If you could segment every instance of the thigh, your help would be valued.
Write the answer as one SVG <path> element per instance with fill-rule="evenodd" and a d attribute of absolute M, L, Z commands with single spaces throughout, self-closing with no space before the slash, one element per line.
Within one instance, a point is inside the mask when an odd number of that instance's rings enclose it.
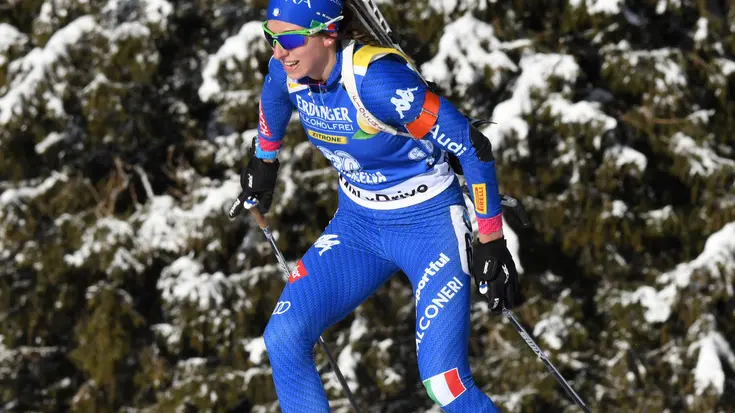
<path fill-rule="evenodd" d="M 399 266 L 408 276 L 412 283 L 416 308 L 416 328 L 415 337 L 420 371 L 423 378 L 429 377 L 457 367 L 462 375 L 469 375 L 467 356 L 471 290 L 474 286 L 470 274 L 473 235 L 466 208 L 462 205 L 453 205 L 440 208 L 434 218 L 414 231 L 408 231 L 403 243 L 408 251 L 414 251 L 414 254 L 404 254 L 400 259 Z"/>
<path fill-rule="evenodd" d="M 295 328 L 300 335 L 305 335 L 313 343 L 325 329 L 345 317 L 374 292 L 393 274 L 398 270 L 395 264 L 381 256 L 375 231 L 368 231 L 366 223 L 352 215 L 338 212 L 323 233 L 291 271 L 288 282 L 284 288 L 270 321 L 292 332 Z"/>

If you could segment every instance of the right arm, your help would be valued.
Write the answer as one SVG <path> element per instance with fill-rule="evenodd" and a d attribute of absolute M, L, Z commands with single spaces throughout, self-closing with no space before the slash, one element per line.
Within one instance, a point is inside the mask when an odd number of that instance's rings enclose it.
<path fill-rule="evenodd" d="M 240 181 L 243 191 L 239 198 L 241 202 L 255 198 L 258 202 L 258 210 L 264 215 L 269 209 L 273 199 L 279 165 L 277 156 L 291 116 L 292 108 L 286 82 L 286 76 L 282 66 L 278 60 L 272 58 L 269 62 L 269 72 L 264 81 L 259 106 L 259 121 L 257 137 L 254 141 L 255 147 L 250 149 L 248 163 L 241 173 Z M 235 205 L 229 214 L 232 216 L 238 213 Z"/>
<path fill-rule="evenodd" d="M 264 81 L 259 106 L 259 119 L 256 149 L 256 157 L 268 161 L 276 159 L 292 113 L 292 105 L 289 98 L 286 75 L 281 64 L 277 59 L 271 58 L 269 62 L 269 72 Z"/>

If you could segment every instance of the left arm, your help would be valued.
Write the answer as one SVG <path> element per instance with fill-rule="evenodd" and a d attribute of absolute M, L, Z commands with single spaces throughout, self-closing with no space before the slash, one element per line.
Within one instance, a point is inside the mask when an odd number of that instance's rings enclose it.
<path fill-rule="evenodd" d="M 430 91 L 420 77 L 399 58 L 388 56 L 371 63 L 368 69 L 360 91 L 360 95 L 366 108 L 375 116 L 389 125 L 407 131 L 416 139 L 429 139 L 445 150 L 457 156 L 462 166 L 474 206 L 479 228 L 479 239 L 482 244 L 502 237 L 502 212 L 494 159 L 490 141 L 474 127 L 470 125 L 469 121 L 452 103 Z"/>

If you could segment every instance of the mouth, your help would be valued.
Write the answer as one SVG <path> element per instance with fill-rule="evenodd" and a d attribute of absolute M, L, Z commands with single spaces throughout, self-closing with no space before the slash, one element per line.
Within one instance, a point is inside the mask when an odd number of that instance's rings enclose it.
<path fill-rule="evenodd" d="M 288 69 L 293 69 L 298 65 L 299 61 L 291 61 L 289 62 L 282 62 L 283 66 Z"/>

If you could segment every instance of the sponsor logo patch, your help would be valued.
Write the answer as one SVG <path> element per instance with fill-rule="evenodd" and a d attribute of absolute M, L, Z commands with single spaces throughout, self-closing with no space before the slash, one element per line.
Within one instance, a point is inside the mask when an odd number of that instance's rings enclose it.
<path fill-rule="evenodd" d="M 269 138 L 273 137 L 272 136 L 271 132 L 268 126 L 264 113 L 262 109 L 262 101 L 259 105 L 259 123 L 260 133 L 265 136 Z"/>
<path fill-rule="evenodd" d="M 432 137 L 437 143 L 451 152 L 458 156 L 462 156 L 467 149 L 464 145 L 453 141 L 443 133 L 440 131 L 440 127 L 437 123 L 430 131 Z"/>
<path fill-rule="evenodd" d="M 474 200 L 475 208 L 478 213 L 487 214 L 487 201 L 486 184 L 482 184 L 473 184 L 472 187 L 474 196 Z"/>
<path fill-rule="evenodd" d="M 304 265 L 302 260 L 299 260 L 296 266 L 289 276 L 289 284 L 290 284 L 298 280 L 307 276 L 308 272 Z"/>
<path fill-rule="evenodd" d="M 320 130 L 326 132 L 343 132 L 353 134 L 355 130 L 355 126 L 353 124 L 353 120 L 347 107 L 331 107 L 323 105 L 318 105 L 311 101 L 303 99 L 300 95 L 296 95 L 297 106 L 302 123 L 308 128 Z M 299 89 L 297 87 L 294 91 Z"/>
<path fill-rule="evenodd" d="M 420 299 L 421 292 L 429 281 L 429 276 L 433 277 L 443 267 L 450 261 L 450 258 L 443 253 L 441 253 L 438 260 L 431 262 L 425 269 L 422 277 L 418 284 L 415 294 L 416 303 L 418 303 Z"/>
<path fill-rule="evenodd" d="M 338 239 L 338 235 L 334 234 L 326 234 L 319 237 L 315 243 L 314 247 L 319 249 L 319 255 L 322 256 L 325 252 L 329 250 L 333 247 L 340 244 L 340 242 Z"/>
<path fill-rule="evenodd" d="M 344 136 L 330 135 L 318 132 L 312 130 L 308 130 L 308 135 L 313 138 L 322 141 L 329 143 L 336 144 L 347 144 L 347 137 Z"/>
<path fill-rule="evenodd" d="M 426 193 L 430 188 L 425 184 L 421 184 L 407 192 L 400 191 L 389 193 L 389 194 L 364 190 L 358 188 L 353 185 L 346 179 L 340 175 L 339 180 L 345 190 L 357 197 L 368 201 L 383 202 L 399 200 L 412 197 L 421 194 Z"/>
<path fill-rule="evenodd" d="M 431 298 L 431 302 L 423 307 L 423 314 L 418 314 L 419 308 L 417 304 L 417 312 L 416 349 L 418 354 L 420 349 L 420 345 L 425 336 L 426 332 L 429 328 L 432 320 L 440 315 L 442 309 L 451 302 L 456 295 L 464 286 L 463 282 L 455 275 Z"/>
<path fill-rule="evenodd" d="M 410 109 L 411 105 L 415 98 L 413 92 L 418 90 L 418 86 L 413 88 L 402 89 L 398 89 L 394 92 L 399 96 L 391 98 L 391 103 L 393 103 L 395 107 L 396 111 L 399 115 L 402 120 L 404 117 L 404 112 Z"/>
<path fill-rule="evenodd" d="M 336 150 L 333 152 L 328 149 L 321 146 L 316 146 L 322 153 L 341 174 L 359 172 L 362 168 L 358 161 L 350 154 L 341 150 Z"/>
<path fill-rule="evenodd" d="M 276 305 L 272 314 L 273 315 L 281 315 L 287 312 L 291 307 L 291 302 L 289 301 L 279 301 Z"/>
<path fill-rule="evenodd" d="M 293 4 L 297 5 L 306 4 L 310 10 L 312 8 L 311 4 L 311 0 L 290 0 L 294 3 Z"/>

